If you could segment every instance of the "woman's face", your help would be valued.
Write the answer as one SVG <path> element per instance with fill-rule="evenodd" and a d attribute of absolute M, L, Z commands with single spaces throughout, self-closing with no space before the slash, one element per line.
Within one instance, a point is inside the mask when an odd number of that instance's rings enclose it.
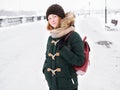
<path fill-rule="evenodd" d="M 54 28 L 58 28 L 59 27 L 61 18 L 57 15 L 53 14 L 50 14 L 48 17 L 48 21 L 50 25 Z"/>

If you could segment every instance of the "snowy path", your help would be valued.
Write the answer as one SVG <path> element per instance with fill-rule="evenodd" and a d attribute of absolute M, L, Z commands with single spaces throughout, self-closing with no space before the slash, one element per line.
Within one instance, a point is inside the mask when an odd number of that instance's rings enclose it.
<path fill-rule="evenodd" d="M 42 67 L 44 60 L 44 56 L 46 45 L 47 38 L 49 34 L 47 30 L 45 30 L 46 21 L 42 21 L 40 22 L 30 23 L 16 26 L 12 27 L 2 28 L 0 28 L 0 90 L 48 90 L 47 84 L 42 73 Z M 90 44 L 91 48 L 91 57 L 90 55 L 91 63 L 89 69 L 85 76 L 79 76 L 79 90 L 119 90 L 119 86 L 120 82 L 119 78 L 120 72 L 120 49 L 119 44 L 120 46 L 120 40 L 117 40 L 120 34 L 120 31 L 114 32 L 106 32 L 103 27 L 103 24 L 97 20 L 93 18 L 86 18 L 88 19 L 84 19 L 80 22 L 78 21 L 76 25 L 77 25 L 76 30 L 80 33 L 82 37 L 86 34 L 88 36 L 88 40 Z M 96 42 L 100 41 L 101 40 L 107 40 L 112 42 L 113 44 L 109 47 L 111 48 L 106 48 L 105 46 L 96 44 Z"/>
<path fill-rule="evenodd" d="M 39 30 L 42 30 L 40 23 L 39 24 L 35 23 L 36 24 L 32 23 L 30 24 L 17 26 L 13 27 L 3 30 L 1 30 L 0 35 L 1 33 L 0 48 L 0 90 L 42 90 L 43 84 L 42 86 L 41 78 L 43 77 L 41 73 L 42 62 L 39 60 L 43 60 L 44 58 L 45 40 L 46 42 L 45 38 L 46 36 Z M 37 30 L 36 28 L 37 26 Z"/>

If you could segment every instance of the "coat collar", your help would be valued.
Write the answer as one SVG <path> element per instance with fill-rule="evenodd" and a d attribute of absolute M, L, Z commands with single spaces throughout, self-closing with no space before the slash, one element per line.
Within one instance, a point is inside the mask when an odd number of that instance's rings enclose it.
<path fill-rule="evenodd" d="M 54 38 L 59 38 L 69 33 L 70 32 L 75 30 L 74 26 L 72 25 L 74 25 L 75 15 L 73 12 L 67 12 L 65 16 L 66 17 L 62 19 L 60 24 L 60 28 L 54 29 L 50 31 L 50 33 L 53 39 Z"/>

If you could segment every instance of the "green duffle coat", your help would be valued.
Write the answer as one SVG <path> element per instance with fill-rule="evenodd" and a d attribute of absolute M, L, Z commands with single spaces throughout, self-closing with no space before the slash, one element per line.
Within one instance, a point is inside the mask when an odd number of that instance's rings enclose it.
<path fill-rule="evenodd" d="M 52 90 L 70 90 L 74 89 L 78 87 L 78 80 L 76 72 L 73 67 L 73 65 L 76 65 L 81 66 L 84 62 L 84 55 L 83 51 L 84 52 L 82 40 L 80 36 L 77 32 L 74 31 L 69 37 L 65 44 L 61 50 L 58 50 L 56 45 L 57 41 L 61 38 L 53 38 L 50 36 L 48 40 L 46 52 L 46 59 L 43 66 L 43 72 L 48 83 L 49 88 Z"/>

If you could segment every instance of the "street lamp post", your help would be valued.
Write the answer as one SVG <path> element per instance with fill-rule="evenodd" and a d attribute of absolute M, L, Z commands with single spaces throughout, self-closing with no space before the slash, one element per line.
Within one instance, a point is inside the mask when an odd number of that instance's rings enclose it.
<path fill-rule="evenodd" d="M 107 0 L 105 0 L 105 25 L 107 22 Z"/>
<path fill-rule="evenodd" d="M 89 1 L 88 3 L 89 7 L 89 17 L 91 13 L 90 4 L 91 6 L 90 0 Z"/>

